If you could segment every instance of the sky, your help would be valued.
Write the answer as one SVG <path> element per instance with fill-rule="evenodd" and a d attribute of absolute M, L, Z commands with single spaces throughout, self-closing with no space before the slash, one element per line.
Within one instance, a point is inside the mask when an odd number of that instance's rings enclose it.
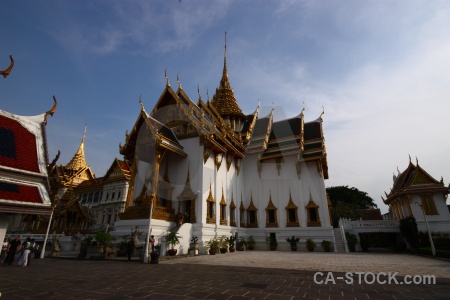
<path fill-rule="evenodd" d="M 124 143 L 126 130 L 131 130 L 140 110 L 139 97 L 149 112 L 165 88 L 165 69 L 173 89 L 177 88 L 177 73 L 184 90 L 195 103 L 198 99 L 198 88 L 203 99 L 213 96 L 222 76 L 225 30 L 227 34 L 227 62 L 229 79 L 238 102 L 244 113 L 252 113 L 260 100 L 263 114 L 274 104 L 277 119 L 298 115 L 305 104 L 305 121 L 315 120 L 325 110 L 323 125 L 328 156 L 329 178 L 326 182 L 327 187 L 347 185 L 368 193 L 383 212 L 388 212 L 380 197 L 393 186 L 393 174 L 407 169 L 410 157 L 439 181 L 442 175 L 447 186 L 450 180 L 450 70 L 450 1 L 236 1 L 185 0 L 137 1 L 1 0 L 0 5 L 0 70 L 9 67 L 9 54 L 15 59 L 14 69 L 7 78 L 0 77 L 0 109 L 19 115 L 38 115 L 52 108 L 54 94 L 59 101 L 55 115 L 48 119 L 47 132 L 50 161 L 61 151 L 58 163 L 67 164 L 78 148 L 87 123 L 85 147 L 86 160 L 98 178 L 104 175 L 116 156 L 120 158 L 119 143 Z"/>

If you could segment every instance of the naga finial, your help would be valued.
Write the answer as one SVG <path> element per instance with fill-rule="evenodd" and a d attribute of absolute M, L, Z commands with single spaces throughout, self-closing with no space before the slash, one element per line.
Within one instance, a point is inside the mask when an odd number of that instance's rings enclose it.
<path fill-rule="evenodd" d="M 182 88 L 179 77 L 179 73 L 177 73 L 177 77 L 178 87 L 181 91 Z"/>
<path fill-rule="evenodd" d="M 12 55 L 8 56 L 10 57 L 10 61 L 11 61 L 10 65 L 6 70 L 0 71 L 0 75 L 4 75 L 3 76 L 5 79 L 10 73 L 14 65 L 14 61 Z"/>
<path fill-rule="evenodd" d="M 165 70 L 164 76 L 165 75 L 166 82 L 166 86 L 170 86 L 169 80 L 167 74 L 167 67 Z"/>
<path fill-rule="evenodd" d="M 320 116 L 321 119 L 322 117 L 323 116 L 325 111 L 324 110 L 324 106 L 322 106 L 323 110 Z"/>
<path fill-rule="evenodd" d="M 51 163 L 47 165 L 47 170 L 48 174 L 49 174 L 55 165 L 60 156 L 60 152 L 58 149 L 58 152 L 56 156 Z"/>
<path fill-rule="evenodd" d="M 57 105 L 57 100 L 55 96 L 53 96 L 54 103 L 52 108 L 48 111 L 45 113 L 44 118 L 44 125 L 47 125 L 47 117 L 48 115 L 53 116 L 54 112 L 56 111 Z"/>

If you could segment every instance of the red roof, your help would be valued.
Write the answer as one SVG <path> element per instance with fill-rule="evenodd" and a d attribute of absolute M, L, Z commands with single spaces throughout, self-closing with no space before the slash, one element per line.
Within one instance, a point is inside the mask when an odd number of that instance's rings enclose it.
<path fill-rule="evenodd" d="M 40 172 L 38 162 L 36 140 L 35 135 L 30 132 L 17 121 L 0 115 L 0 165 L 12 168 L 34 172 Z"/>
<path fill-rule="evenodd" d="M 38 188 L 35 186 L 31 186 L 12 183 L 6 182 L 0 182 L 0 199 L 19 201 L 25 202 L 36 203 L 42 204 L 44 202 L 41 197 Z"/>

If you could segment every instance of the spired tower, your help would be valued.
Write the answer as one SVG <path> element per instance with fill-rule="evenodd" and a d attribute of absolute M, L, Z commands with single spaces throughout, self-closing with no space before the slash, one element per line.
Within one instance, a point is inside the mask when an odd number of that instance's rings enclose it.
<path fill-rule="evenodd" d="M 235 132 L 240 132 L 244 124 L 246 118 L 238 104 L 228 78 L 228 72 L 226 60 L 226 32 L 225 34 L 224 62 L 223 72 L 219 87 L 216 90 L 215 94 L 213 97 L 212 103 L 217 110 L 220 115 L 226 123 L 230 125 L 231 129 Z"/>
<path fill-rule="evenodd" d="M 198 237 L 201 246 L 212 238 L 237 234 L 241 237 L 253 236 L 256 241 L 256 249 L 264 250 L 268 247 L 267 238 L 272 237 L 278 241 L 279 249 L 290 249 L 285 237 L 315 238 L 317 242 L 334 239 L 324 181 L 328 176 L 327 157 L 322 123 L 323 113 L 314 121 L 304 122 L 304 108 L 299 115 L 292 118 L 278 121 L 273 121 L 273 111 L 267 116 L 259 117 L 259 103 L 253 113 L 245 115 L 239 106 L 229 80 L 228 75 L 225 37 L 224 65 L 221 80 L 212 100 L 203 101 L 201 95 L 195 104 L 184 91 L 178 79 L 178 89 L 174 92 L 166 76 L 166 86 L 151 113 L 147 113 L 142 102 L 140 113 L 130 133 L 126 133 L 125 145 L 120 145 L 120 150 L 131 169 L 131 178 L 125 211 L 119 216 L 120 221 L 116 222 L 114 235 L 121 236 L 138 226 L 141 232 L 148 231 L 151 203 L 153 207 L 151 233 L 164 247 L 164 238 L 169 228 L 176 228 L 182 237 L 179 251 L 186 254 L 192 236 Z"/>

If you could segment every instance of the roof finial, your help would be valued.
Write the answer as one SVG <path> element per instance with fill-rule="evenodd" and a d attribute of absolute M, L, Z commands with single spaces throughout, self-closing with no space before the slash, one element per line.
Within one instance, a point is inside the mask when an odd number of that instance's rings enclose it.
<path fill-rule="evenodd" d="M 47 116 L 49 115 L 53 116 L 53 115 L 56 110 L 57 105 L 57 101 L 55 96 L 53 96 L 54 104 L 52 108 L 48 111 L 45 113 L 44 118 L 44 125 L 48 124 L 47 123 Z"/>
<path fill-rule="evenodd" d="M 411 165 L 411 158 L 410 154 L 408 154 L 409 158 L 409 161 Z"/>
<path fill-rule="evenodd" d="M 166 67 L 165 72 L 166 86 L 170 86 L 169 80 L 167 74 L 167 69 Z"/>
<path fill-rule="evenodd" d="M 182 88 L 179 78 L 179 73 L 177 73 L 177 79 L 178 85 L 178 89 L 182 89 Z"/>
<path fill-rule="evenodd" d="M 143 103 L 141 99 L 142 95 L 140 95 L 139 98 L 139 102 L 141 106 L 141 108 L 144 112 L 145 110 Z"/>
<path fill-rule="evenodd" d="M 261 107 L 260 106 L 260 100 L 258 98 L 258 104 L 257 108 Z"/>
<path fill-rule="evenodd" d="M 211 101 L 210 100 L 208 89 L 208 87 L 206 91 L 207 98 L 207 102 Z"/>
<path fill-rule="evenodd" d="M 416 165 L 419 166 L 418 159 L 416 155 Z"/>
<path fill-rule="evenodd" d="M 324 114 L 324 106 L 322 106 L 323 110 L 320 116 L 321 120 L 322 118 L 322 117 Z"/>
<path fill-rule="evenodd" d="M 87 124 L 86 122 L 84 132 L 82 140 L 82 142 L 83 144 L 85 139 L 87 128 Z"/>
<path fill-rule="evenodd" d="M 397 167 L 398 174 L 400 174 L 400 172 L 398 166 Z"/>
<path fill-rule="evenodd" d="M 272 112 L 275 108 L 275 104 L 272 100 Z"/>
<path fill-rule="evenodd" d="M 198 83 L 198 87 L 197 91 L 198 89 L 199 100 L 202 100 L 199 88 L 199 84 Z"/>
<path fill-rule="evenodd" d="M 226 37 L 226 32 L 225 30 L 225 35 L 224 50 L 224 66 L 226 69 L 226 42 L 227 44 Z"/>
<path fill-rule="evenodd" d="M 10 73 L 14 65 L 14 61 L 12 57 L 12 55 L 10 55 L 10 61 L 11 61 L 10 65 L 6 70 L 0 71 L 0 75 L 4 75 L 3 76 L 5 79 Z"/>

